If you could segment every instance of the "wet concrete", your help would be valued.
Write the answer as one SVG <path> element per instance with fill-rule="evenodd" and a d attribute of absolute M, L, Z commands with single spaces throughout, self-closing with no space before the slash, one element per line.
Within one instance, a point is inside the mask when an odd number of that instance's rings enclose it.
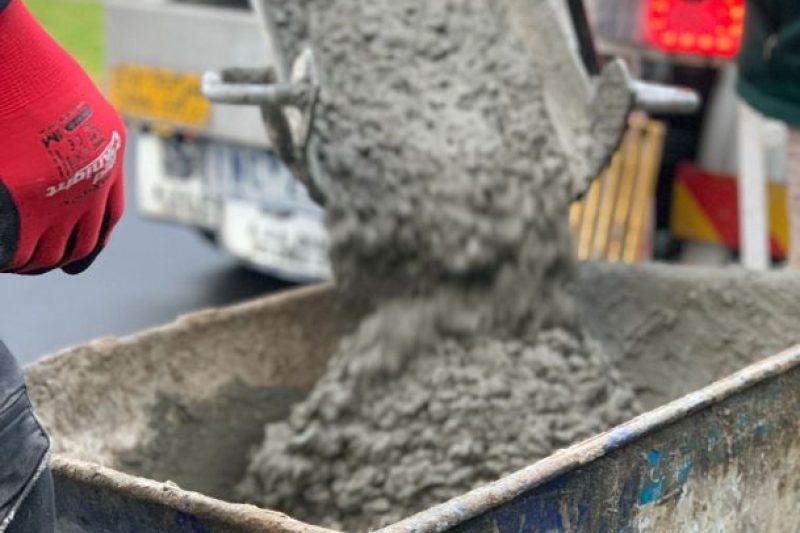
<path fill-rule="evenodd" d="M 309 398 L 294 408 L 288 423 L 267 425 L 265 445 L 257 451 L 239 494 L 250 501 L 329 527 L 360 531 L 382 526 L 502 476 L 571 443 L 631 418 L 637 409 L 633 395 L 598 343 L 591 341 L 580 326 L 569 287 L 576 273 L 567 213 L 577 183 L 587 176 L 572 167 L 576 159 L 591 169 L 594 153 L 575 154 L 593 132 L 592 146 L 607 156 L 617 139 L 608 125 L 625 116 L 626 107 L 605 106 L 606 121 L 593 120 L 587 107 L 575 116 L 551 112 L 552 101 L 546 97 L 553 66 L 528 50 L 530 29 L 518 20 L 531 20 L 546 7 L 513 1 L 459 0 L 432 3 L 415 0 L 307 2 L 308 33 L 317 61 L 322 88 L 315 122 L 320 161 L 328 177 L 326 212 L 336 280 L 347 292 L 376 300 L 377 309 L 339 347 Z M 568 42 L 568 36 L 555 34 L 553 46 Z M 572 123 L 578 117 L 587 125 L 585 130 Z"/>

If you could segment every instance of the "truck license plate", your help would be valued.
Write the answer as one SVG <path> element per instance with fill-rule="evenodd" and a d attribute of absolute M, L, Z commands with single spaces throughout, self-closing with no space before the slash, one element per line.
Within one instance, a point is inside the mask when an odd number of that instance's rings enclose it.
<path fill-rule="evenodd" d="M 172 125 L 199 128 L 205 125 L 210 118 L 211 108 L 210 102 L 202 95 L 200 75 L 173 72 L 169 70 L 137 65 L 121 65 L 112 69 L 110 77 L 109 95 L 111 100 L 121 113 L 132 118 L 147 119 Z"/>
<path fill-rule="evenodd" d="M 220 195 L 206 169 L 207 163 L 206 150 L 203 143 L 182 143 L 150 134 L 140 133 L 136 135 L 137 171 L 137 193 L 139 210 L 144 216 L 210 230 L 214 230 L 219 226 L 222 205 Z"/>
<path fill-rule="evenodd" d="M 218 242 L 237 258 L 261 270 L 299 281 L 328 279 L 331 275 L 327 254 L 327 232 L 324 225 L 322 209 L 311 200 L 307 191 L 269 150 L 201 139 L 183 140 L 173 137 L 166 138 L 148 133 L 137 133 L 137 186 L 139 209 L 144 216 L 213 231 L 218 237 Z"/>
<path fill-rule="evenodd" d="M 299 281 L 328 279 L 331 274 L 327 252 L 328 237 L 321 215 L 314 216 L 309 213 L 278 213 L 262 209 L 252 202 L 240 200 L 229 200 L 225 203 L 221 236 L 222 243 L 234 256 L 266 271 L 275 273 L 287 279 L 293 279 Z"/>

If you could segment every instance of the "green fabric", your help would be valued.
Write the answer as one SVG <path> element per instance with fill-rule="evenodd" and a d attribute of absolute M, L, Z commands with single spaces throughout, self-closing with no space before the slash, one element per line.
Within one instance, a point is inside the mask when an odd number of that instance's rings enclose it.
<path fill-rule="evenodd" d="M 740 96 L 752 107 L 766 116 L 784 121 L 794 126 L 800 126 L 800 0 L 747 0 L 747 12 L 743 42 L 738 61 L 740 74 L 737 89 Z M 765 58 L 765 44 L 774 31 L 773 19 L 778 24 L 776 44 L 769 58 Z"/>

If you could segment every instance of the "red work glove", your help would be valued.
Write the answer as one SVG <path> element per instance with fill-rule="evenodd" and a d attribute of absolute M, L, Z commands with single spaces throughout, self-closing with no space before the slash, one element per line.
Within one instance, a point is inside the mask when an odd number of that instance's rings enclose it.
<path fill-rule="evenodd" d="M 58 267 L 71 274 L 82 272 L 91 264 L 107 242 L 111 230 L 121 217 L 124 209 L 123 157 L 125 144 L 124 123 L 82 69 L 39 25 L 20 0 L 13 0 L 0 14 L 0 271 L 28 274 L 39 274 Z"/>

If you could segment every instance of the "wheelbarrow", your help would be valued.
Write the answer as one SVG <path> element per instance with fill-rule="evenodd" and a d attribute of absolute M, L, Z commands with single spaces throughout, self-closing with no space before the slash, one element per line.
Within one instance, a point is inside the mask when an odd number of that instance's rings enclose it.
<path fill-rule="evenodd" d="M 749 274 L 742 271 L 649 265 L 607 265 L 584 263 L 576 289 L 587 326 L 638 392 L 647 411 L 634 420 L 550 456 L 504 478 L 383 529 L 389 532 L 665 532 L 670 531 L 777 532 L 797 531 L 800 514 L 800 347 L 791 347 L 800 340 L 800 279 L 788 273 Z M 98 340 L 42 360 L 27 370 L 31 395 L 42 421 L 54 436 L 58 519 L 62 533 L 292 533 L 329 531 L 272 511 L 231 502 L 232 487 L 243 477 L 249 450 L 262 442 L 264 423 L 286 416 L 292 404 L 303 397 L 325 370 L 327 355 L 369 310 L 367 304 L 349 299 L 328 285 L 294 290 L 232 307 L 215 309 L 183 317 L 174 323 L 127 338 Z"/>

